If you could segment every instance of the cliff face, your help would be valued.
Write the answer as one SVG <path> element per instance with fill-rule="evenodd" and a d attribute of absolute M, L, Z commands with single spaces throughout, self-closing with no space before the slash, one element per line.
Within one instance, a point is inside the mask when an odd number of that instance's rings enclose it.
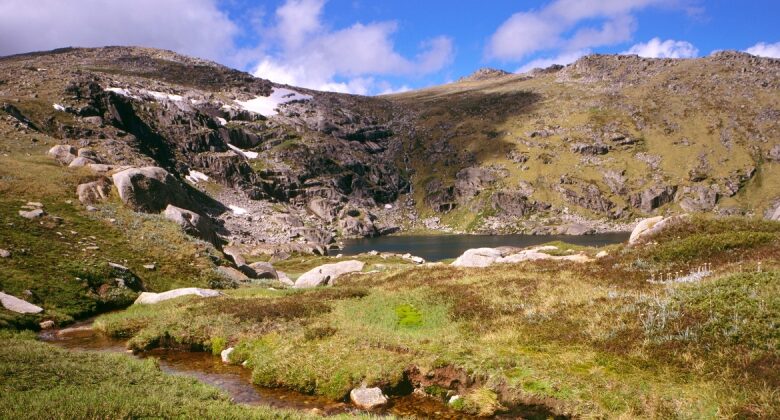
<path fill-rule="evenodd" d="M 368 236 L 399 230 L 434 229 L 495 232 L 585 232 L 622 228 L 636 217 L 655 213 L 702 212 L 755 215 L 776 214 L 780 152 L 780 61 L 727 52 L 696 60 L 653 60 L 622 56 L 588 56 L 569 66 L 521 75 L 486 73 L 448 85 L 397 95 L 371 98 L 313 91 L 277 84 L 209 62 L 153 49 L 110 47 L 98 49 L 69 49 L 0 58 L 0 99 L 5 133 L 39 134 L 48 142 L 93 148 L 102 164 L 161 167 L 202 193 L 202 212 L 221 220 L 225 239 L 251 244 L 291 242 L 297 237 L 313 243 L 328 243 L 331 236 Z"/>

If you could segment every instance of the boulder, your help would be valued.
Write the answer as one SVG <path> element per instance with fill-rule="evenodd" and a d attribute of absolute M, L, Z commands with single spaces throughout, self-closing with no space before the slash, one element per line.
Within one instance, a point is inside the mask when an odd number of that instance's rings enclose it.
<path fill-rule="evenodd" d="M 474 249 L 470 249 L 466 251 L 450 265 L 458 267 L 486 267 L 492 265 L 497 259 L 502 257 L 504 255 L 500 250 L 492 248 L 478 248 Z"/>
<path fill-rule="evenodd" d="M 776 202 L 766 210 L 765 214 L 765 218 L 768 220 L 775 221 L 780 221 L 780 200 L 776 200 Z"/>
<path fill-rule="evenodd" d="M 672 224 L 682 220 L 689 216 L 686 214 L 664 218 L 660 216 L 641 220 L 635 227 L 632 232 L 629 239 L 629 245 L 635 244 L 642 238 L 656 233 Z"/>
<path fill-rule="evenodd" d="M 633 244 L 637 242 L 641 237 L 649 234 L 649 233 L 657 223 L 661 222 L 665 218 L 662 216 L 658 216 L 654 217 L 641 220 L 634 228 L 630 236 L 629 240 L 629 244 Z"/>
<path fill-rule="evenodd" d="M 22 217 L 32 220 L 40 218 L 46 215 L 46 213 L 43 209 L 37 208 L 38 209 L 26 210 L 19 210 L 18 214 Z"/>
<path fill-rule="evenodd" d="M 99 161 L 99 158 L 97 154 L 93 149 L 87 148 L 80 148 L 77 153 L 77 157 L 82 157 L 97 162 Z"/>
<path fill-rule="evenodd" d="M 59 163 L 63 165 L 69 165 L 76 157 L 77 150 L 74 146 L 66 145 L 55 145 L 48 151 L 48 155 L 52 157 Z"/>
<path fill-rule="evenodd" d="M 42 312 L 43 308 L 30 303 L 26 301 L 15 297 L 6 293 L 0 292 L 0 303 L 4 308 L 13 312 L 24 314 L 33 314 Z"/>
<path fill-rule="evenodd" d="M 121 199 L 126 205 L 136 211 L 155 213 L 162 211 L 169 203 L 182 207 L 189 207 L 189 200 L 178 180 L 161 167 L 144 167 L 142 168 L 131 168 L 113 174 L 112 178 Z"/>
<path fill-rule="evenodd" d="M 99 180 L 78 185 L 77 189 L 77 193 L 79 201 L 84 204 L 95 204 L 108 198 L 111 190 L 111 184 L 109 178 L 103 178 Z"/>
<path fill-rule="evenodd" d="M 681 208 L 687 212 L 699 212 L 712 210 L 716 205 L 720 198 L 717 185 L 708 186 L 702 185 L 697 185 L 689 187 L 683 187 L 680 196 L 682 197 L 679 203 Z"/>
<path fill-rule="evenodd" d="M 246 261 L 239 249 L 233 246 L 227 246 L 223 248 L 223 253 L 238 267 L 246 265 Z"/>
<path fill-rule="evenodd" d="M 279 277 L 277 272 L 274 268 L 272 264 L 267 262 L 256 262 L 245 266 L 253 270 L 254 276 L 249 277 L 260 279 L 278 279 Z"/>
<path fill-rule="evenodd" d="M 657 208 L 674 200 L 674 198 L 677 191 L 677 186 L 663 186 L 657 185 L 631 196 L 629 200 L 632 206 L 648 213 Z"/>
<path fill-rule="evenodd" d="M 209 218 L 188 210 L 169 204 L 163 213 L 164 217 L 180 225 L 187 234 L 194 236 L 213 243 L 217 241 L 217 238 L 214 227 Z"/>
<path fill-rule="evenodd" d="M 74 168 L 79 167 L 84 167 L 96 163 L 94 160 L 84 157 L 79 156 L 74 159 L 69 163 L 68 167 Z"/>
<path fill-rule="evenodd" d="M 355 260 L 351 260 L 341 262 L 323 265 L 315 268 L 305 273 L 298 278 L 294 285 L 295 288 L 309 288 L 327 284 L 331 284 L 334 280 L 343 275 L 349 273 L 362 271 L 365 263 Z"/>
<path fill-rule="evenodd" d="M 217 267 L 217 271 L 226 278 L 235 282 L 240 283 L 245 283 L 250 281 L 250 278 L 243 272 L 234 268 L 230 267 L 222 266 Z"/>
<path fill-rule="evenodd" d="M 10 258 L 12 254 L 11 253 L 9 250 L 4 249 L 0 249 L 0 258 Z"/>
<path fill-rule="evenodd" d="M 286 273 L 279 271 L 277 271 L 278 281 L 283 284 L 289 286 L 294 286 L 294 281 L 291 280 L 286 274 Z"/>
<path fill-rule="evenodd" d="M 192 288 L 185 288 L 175 289 L 161 293 L 142 292 L 134 302 L 136 304 L 153 304 L 187 295 L 193 295 L 201 297 L 214 297 L 222 295 L 220 291 L 209 289 L 205 289 L 190 287 Z"/>
<path fill-rule="evenodd" d="M 234 350 L 234 349 L 235 348 L 231 347 L 220 352 L 220 356 L 223 363 L 230 363 L 230 356 Z"/>
<path fill-rule="evenodd" d="M 372 388 L 367 388 L 364 386 L 360 386 L 362 387 L 351 390 L 350 395 L 350 399 L 353 404 L 359 408 L 369 410 L 385 405 L 388 401 L 387 397 L 382 393 L 381 389 L 376 387 Z"/>

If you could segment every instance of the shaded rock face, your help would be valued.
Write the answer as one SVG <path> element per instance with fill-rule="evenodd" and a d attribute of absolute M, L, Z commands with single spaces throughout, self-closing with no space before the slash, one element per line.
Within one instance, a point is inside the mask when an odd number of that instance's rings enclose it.
<path fill-rule="evenodd" d="M 678 193 L 681 197 L 679 200 L 680 207 L 687 212 L 700 212 L 712 210 L 716 205 L 720 197 L 717 185 L 708 186 L 700 185 L 688 187 L 683 187 Z"/>
<path fill-rule="evenodd" d="M 121 199 L 127 206 L 137 211 L 156 213 L 162 211 L 169 203 L 184 207 L 188 207 L 190 200 L 179 181 L 162 168 L 156 167 L 145 167 L 143 168 L 132 168 L 116 173 L 112 177 Z"/>
<path fill-rule="evenodd" d="M 491 203 L 493 208 L 502 212 L 506 215 L 514 217 L 523 217 L 535 212 L 543 211 L 549 209 L 550 205 L 545 203 L 539 202 L 529 199 L 525 192 L 519 191 L 499 191 L 491 196 Z"/>
<path fill-rule="evenodd" d="M 632 206 L 646 213 L 650 213 L 655 209 L 673 201 L 678 188 L 677 186 L 666 186 L 656 185 L 630 197 L 629 201 Z"/>
<path fill-rule="evenodd" d="M 567 202 L 613 218 L 620 217 L 622 210 L 616 208 L 616 204 L 609 200 L 596 184 L 592 183 L 582 182 L 570 177 L 565 177 L 561 180 L 561 184 L 555 187 L 556 189 Z"/>
<path fill-rule="evenodd" d="M 186 233 L 212 243 L 218 243 L 218 238 L 214 227 L 208 216 L 202 216 L 194 212 L 178 207 L 169 204 L 164 211 L 163 214 L 167 219 L 179 224 Z"/>
<path fill-rule="evenodd" d="M 462 203 L 474 197 L 486 187 L 493 184 L 503 175 L 493 169 L 477 167 L 461 169 L 456 175 L 455 190 L 454 190 L 456 199 Z"/>

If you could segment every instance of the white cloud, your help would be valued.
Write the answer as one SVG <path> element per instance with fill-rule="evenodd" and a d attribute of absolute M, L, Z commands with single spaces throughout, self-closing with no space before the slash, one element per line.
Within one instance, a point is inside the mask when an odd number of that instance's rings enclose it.
<path fill-rule="evenodd" d="M 761 42 L 745 50 L 747 53 L 758 56 L 774 58 L 780 58 L 780 42 L 769 44 Z"/>
<path fill-rule="evenodd" d="M 642 57 L 653 58 L 691 58 L 698 56 L 698 49 L 694 47 L 691 43 L 685 41 L 667 40 L 662 41 L 660 38 L 656 37 L 645 43 L 639 43 L 634 45 L 622 54 L 635 54 Z"/>
<path fill-rule="evenodd" d="M 489 58 L 512 60 L 520 60 L 536 52 L 553 49 L 571 51 L 607 45 L 612 45 L 630 40 L 637 25 L 632 13 L 649 6 L 671 4 L 676 0 L 595 0 L 591 1 L 571 0 L 556 0 L 539 10 L 514 14 L 501 25 L 492 36 L 485 51 Z M 601 27 L 578 27 L 584 21 L 590 22 L 599 21 Z"/>
<path fill-rule="evenodd" d="M 536 59 L 523 65 L 523 66 L 516 70 L 516 73 L 523 73 L 538 68 L 545 68 L 555 64 L 566 65 L 575 61 L 581 57 L 590 53 L 590 50 L 575 50 L 577 51 L 565 52 L 554 57 Z"/>
<path fill-rule="evenodd" d="M 446 37 L 438 37 L 422 43 L 420 52 L 413 60 L 402 56 L 395 48 L 392 37 L 397 28 L 395 22 L 356 23 L 346 28 L 334 30 L 327 29 L 320 20 L 324 1 L 320 0 L 288 0 L 276 12 L 277 21 L 273 31 L 273 37 L 282 41 L 279 48 L 274 49 L 263 57 L 253 74 L 277 82 L 317 89 L 363 94 L 377 90 L 378 86 L 374 76 L 389 75 L 419 76 L 437 71 L 451 62 L 454 51 L 452 40 Z"/>
<path fill-rule="evenodd" d="M 2 0 L 0 4 L 0 55 L 5 55 L 58 48 L 66 46 L 91 47 L 110 45 L 135 45 L 169 49 L 196 56 L 223 60 L 235 53 L 234 38 L 239 32 L 239 28 L 225 13 L 218 9 L 216 0 L 144 0 L 124 1 L 102 0 L 35 0 Z"/>

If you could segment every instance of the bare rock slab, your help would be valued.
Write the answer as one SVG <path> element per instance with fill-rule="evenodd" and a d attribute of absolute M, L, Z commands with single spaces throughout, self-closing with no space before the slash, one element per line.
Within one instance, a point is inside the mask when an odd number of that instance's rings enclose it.
<path fill-rule="evenodd" d="M 220 291 L 211 289 L 191 288 L 182 288 L 178 289 L 175 289 L 161 293 L 142 292 L 133 304 L 156 304 L 160 302 L 188 295 L 193 295 L 201 297 L 214 297 L 222 295 Z"/>
<path fill-rule="evenodd" d="M 305 273 L 298 278 L 294 286 L 296 288 L 310 288 L 328 284 L 342 275 L 349 273 L 363 271 L 364 263 L 357 260 L 350 260 L 337 263 L 327 264 L 317 267 Z"/>
<path fill-rule="evenodd" d="M 13 312 L 24 314 L 33 314 L 42 312 L 43 308 L 8 294 L 0 292 L 0 303 L 4 308 Z"/>

